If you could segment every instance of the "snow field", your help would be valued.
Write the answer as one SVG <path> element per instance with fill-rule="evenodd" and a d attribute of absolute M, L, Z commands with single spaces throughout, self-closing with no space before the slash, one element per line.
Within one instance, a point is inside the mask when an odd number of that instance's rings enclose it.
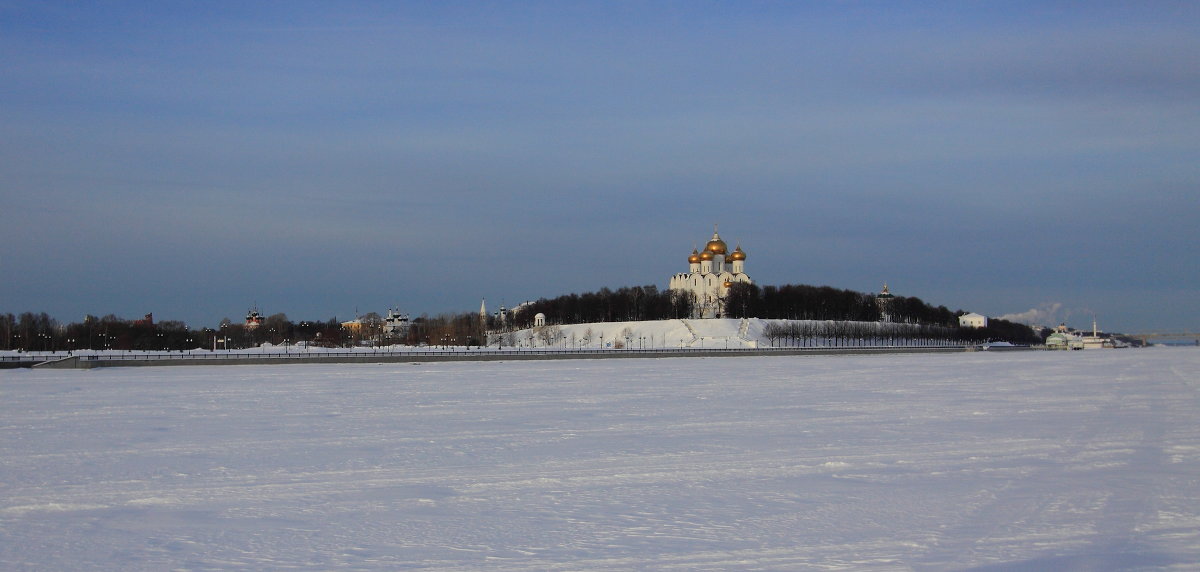
<path fill-rule="evenodd" d="M 740 570 L 1194 569 L 1200 558 L 1200 350 L 1099 351 L 417 364 L 222 366 L 0 371 L 0 569 L 251 569 L 625 570 L 634 569 Z"/>

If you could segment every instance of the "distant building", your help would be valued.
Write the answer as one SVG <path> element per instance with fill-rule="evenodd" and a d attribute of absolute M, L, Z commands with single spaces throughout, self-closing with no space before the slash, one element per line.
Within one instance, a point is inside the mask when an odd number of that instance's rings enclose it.
<path fill-rule="evenodd" d="M 875 300 L 880 313 L 880 321 L 887 322 L 892 321 L 891 310 L 892 303 L 896 297 L 889 292 L 889 288 L 885 281 L 881 292 L 876 296 Z"/>
<path fill-rule="evenodd" d="M 689 272 L 675 274 L 670 280 L 669 289 L 691 295 L 693 303 L 693 318 L 719 318 L 725 314 L 724 304 L 730 289 L 735 283 L 752 283 L 744 268 L 746 254 L 738 245 L 732 253 L 727 252 L 727 246 L 714 227 L 714 234 L 702 252 L 694 249 L 688 258 Z"/>
<path fill-rule="evenodd" d="M 977 313 L 970 313 L 959 316 L 959 323 L 960 327 L 969 328 L 986 328 L 988 321 L 987 317 Z"/>
<path fill-rule="evenodd" d="M 248 311 L 244 324 L 246 329 L 251 330 L 258 328 L 263 324 L 264 318 L 260 313 L 256 306 Z"/>
<path fill-rule="evenodd" d="M 387 315 L 384 321 L 384 335 L 391 337 L 402 337 L 406 336 L 410 328 L 411 324 L 408 314 L 400 313 L 398 309 L 393 309 L 389 308 Z"/>
<path fill-rule="evenodd" d="M 1064 331 L 1055 331 L 1047 337 L 1045 344 L 1048 349 L 1083 349 L 1083 343 L 1080 336 Z"/>
<path fill-rule="evenodd" d="M 356 319 L 339 323 L 340 327 L 349 334 L 361 334 L 364 325 L 362 320 L 356 318 Z"/>

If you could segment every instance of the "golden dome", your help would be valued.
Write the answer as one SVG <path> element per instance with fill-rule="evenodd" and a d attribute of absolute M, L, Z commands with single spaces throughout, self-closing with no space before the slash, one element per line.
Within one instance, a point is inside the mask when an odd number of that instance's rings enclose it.
<path fill-rule="evenodd" d="M 723 255 L 727 253 L 727 244 L 714 233 L 713 238 L 707 244 L 705 250 L 714 254 L 718 254 Z"/>
<path fill-rule="evenodd" d="M 744 261 L 746 258 L 746 254 L 741 249 L 739 244 L 735 250 L 729 257 L 733 261 Z"/>
<path fill-rule="evenodd" d="M 710 250 L 706 248 L 703 252 L 699 254 L 700 260 L 708 261 L 713 259 L 714 253 Z"/>
<path fill-rule="evenodd" d="M 721 240 L 717 231 L 717 227 L 714 223 L 714 232 L 710 241 L 706 244 L 705 251 L 715 254 L 725 255 L 727 252 L 727 246 L 725 242 Z"/>
<path fill-rule="evenodd" d="M 732 282 L 727 280 L 723 284 L 724 288 L 732 288 L 730 287 L 734 284 Z"/>
<path fill-rule="evenodd" d="M 698 263 L 701 261 L 701 257 L 697 250 L 694 249 L 692 253 L 688 258 L 688 262 L 691 264 Z"/>

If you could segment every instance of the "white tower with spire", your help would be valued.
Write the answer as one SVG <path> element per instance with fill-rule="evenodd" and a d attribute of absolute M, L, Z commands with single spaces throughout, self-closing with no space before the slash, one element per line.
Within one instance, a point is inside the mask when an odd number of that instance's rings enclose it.
<path fill-rule="evenodd" d="M 887 283 L 885 282 L 880 293 L 876 296 L 875 300 L 880 313 L 880 321 L 885 322 L 891 322 L 891 306 L 896 297 L 890 293 Z"/>

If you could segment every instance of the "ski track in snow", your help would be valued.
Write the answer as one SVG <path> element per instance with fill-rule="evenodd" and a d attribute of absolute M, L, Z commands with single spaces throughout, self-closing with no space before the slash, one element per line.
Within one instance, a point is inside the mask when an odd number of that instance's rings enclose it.
<path fill-rule="evenodd" d="M 1200 560 L 1200 351 L 1187 349 L 1069 352 L 969 353 L 945 355 L 835 356 L 418 364 L 221 366 L 1 371 L 0 380 L 0 570 L 122 569 L 565 570 L 1053 570 L 1196 569 Z"/>

